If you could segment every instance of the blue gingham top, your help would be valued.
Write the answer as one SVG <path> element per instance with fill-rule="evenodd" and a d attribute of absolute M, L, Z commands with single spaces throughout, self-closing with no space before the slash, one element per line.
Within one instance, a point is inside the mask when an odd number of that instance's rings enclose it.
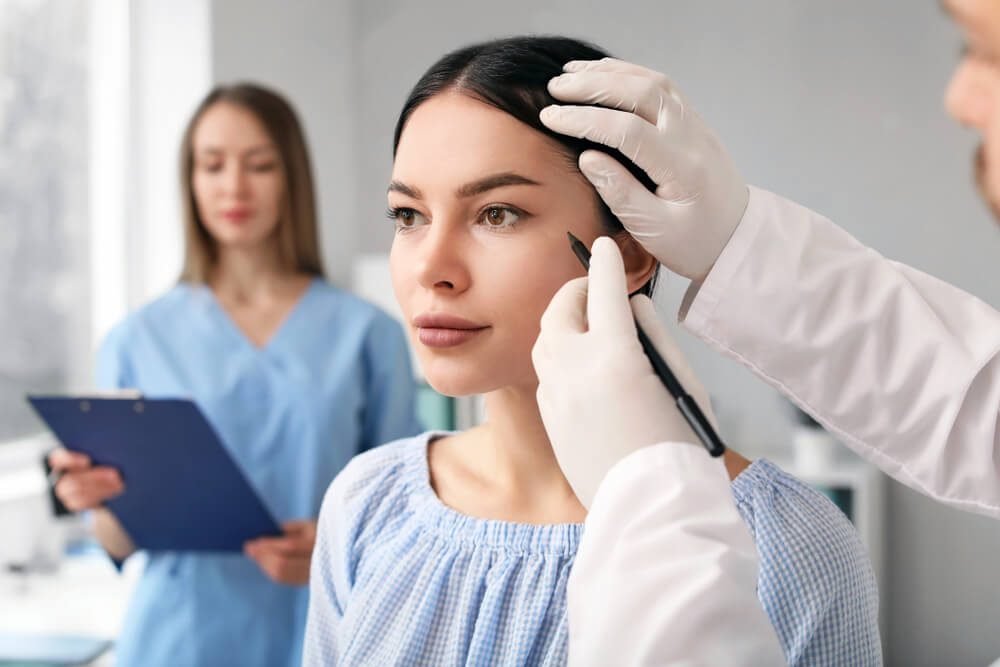
<path fill-rule="evenodd" d="M 312 567 L 304 665 L 429 665 L 451 667 L 470 665 L 562 665 L 567 657 L 566 585 L 583 529 L 582 524 L 530 525 L 469 517 L 443 505 L 430 486 L 426 447 L 435 432 L 387 444 L 356 457 L 331 485 L 324 501 Z M 731 485 L 740 512 L 752 532 L 762 559 L 757 591 L 791 665 L 873 665 L 882 663 L 877 618 L 877 588 L 868 558 L 852 525 L 828 499 L 761 459 L 743 471 Z"/>

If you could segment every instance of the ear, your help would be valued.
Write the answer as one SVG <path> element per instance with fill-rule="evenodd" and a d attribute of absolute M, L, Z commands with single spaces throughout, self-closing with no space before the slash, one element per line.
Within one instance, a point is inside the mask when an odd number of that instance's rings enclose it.
<path fill-rule="evenodd" d="M 628 290 L 629 294 L 632 294 L 641 288 L 654 276 L 659 264 L 657 259 L 644 248 L 630 235 L 626 231 L 613 236 L 622 254 L 626 273 Z"/>

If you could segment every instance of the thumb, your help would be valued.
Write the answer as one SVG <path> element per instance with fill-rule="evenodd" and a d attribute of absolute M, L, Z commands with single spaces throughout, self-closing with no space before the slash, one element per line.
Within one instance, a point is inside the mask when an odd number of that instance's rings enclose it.
<path fill-rule="evenodd" d="M 587 329 L 586 310 L 588 295 L 588 278 L 583 277 L 569 280 L 556 292 L 543 314 L 540 321 L 540 328 L 543 333 L 548 332 L 558 338 L 572 334 L 584 333 Z"/>

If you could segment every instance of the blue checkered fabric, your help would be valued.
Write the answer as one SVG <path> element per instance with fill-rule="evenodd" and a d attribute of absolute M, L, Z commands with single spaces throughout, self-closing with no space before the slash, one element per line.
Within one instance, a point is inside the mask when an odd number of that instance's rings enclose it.
<path fill-rule="evenodd" d="M 880 665 L 882 661 L 878 619 L 878 589 L 869 558 L 855 528 L 830 500 L 766 460 L 757 460 L 733 481 L 732 487 L 738 510 L 751 531 L 759 553 L 758 597 L 774 628 L 790 665 L 816 665 L 859 666 Z"/>
<path fill-rule="evenodd" d="M 470 518 L 442 505 L 429 484 L 426 451 L 431 433 L 380 447 L 356 457 L 331 485 L 323 505 L 310 582 L 310 604 L 305 643 L 304 665 L 430 665 L 443 667 L 481 665 L 563 665 L 567 657 L 566 587 L 583 524 L 530 525 Z M 852 526 L 831 502 L 766 462 L 755 462 L 734 481 L 733 489 L 741 514 L 748 521 L 761 553 L 759 596 L 792 665 L 871 665 L 880 663 L 876 588 L 868 560 Z"/>

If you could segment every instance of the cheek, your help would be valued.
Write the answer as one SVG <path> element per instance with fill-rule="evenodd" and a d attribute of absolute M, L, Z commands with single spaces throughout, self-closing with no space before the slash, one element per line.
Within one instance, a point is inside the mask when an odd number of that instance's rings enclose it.
<path fill-rule="evenodd" d="M 507 285 L 498 285 L 497 290 L 502 296 L 503 305 L 506 315 L 515 326 L 519 336 L 524 338 L 524 344 L 531 346 L 538 334 L 541 317 L 556 292 L 569 280 L 584 275 L 583 269 L 572 254 L 567 244 L 564 250 L 561 246 L 548 248 L 547 251 L 537 248 L 537 252 L 524 253 L 506 263 L 502 270 L 498 270 L 494 275 L 505 277 L 499 279 L 509 281 Z"/>
<path fill-rule="evenodd" d="M 258 199 L 259 204 L 269 212 L 276 212 L 280 210 L 285 191 L 283 177 L 279 174 L 263 174 L 254 179 L 254 191 Z"/>
<path fill-rule="evenodd" d="M 208 203 L 210 199 L 212 187 L 211 179 L 209 175 L 203 174 L 196 172 L 192 176 L 191 185 L 194 198 L 196 205 L 201 213 L 204 213 L 204 208 Z"/>

